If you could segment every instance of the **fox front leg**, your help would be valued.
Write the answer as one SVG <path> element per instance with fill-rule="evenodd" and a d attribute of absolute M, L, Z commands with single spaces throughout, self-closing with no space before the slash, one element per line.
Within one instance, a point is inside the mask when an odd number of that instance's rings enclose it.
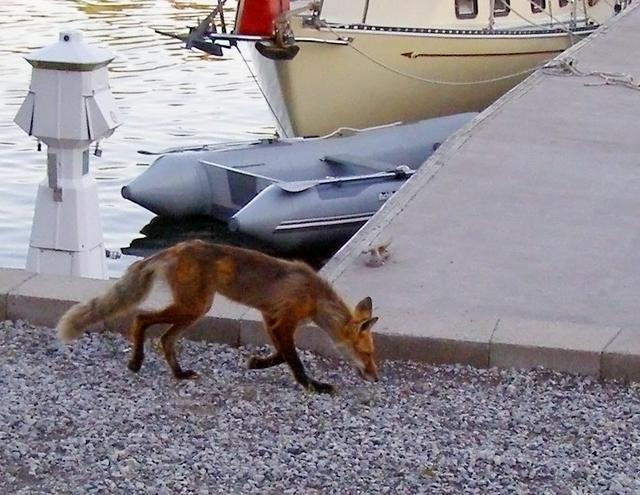
<path fill-rule="evenodd" d="M 297 381 L 306 389 L 314 392 L 325 393 L 331 393 L 335 390 L 332 385 L 327 383 L 323 383 L 312 379 L 307 376 L 304 367 L 295 351 L 286 357 L 282 354 L 278 352 L 266 357 L 251 356 L 248 362 L 248 369 L 264 369 L 287 362 L 293 373 Z"/>
<path fill-rule="evenodd" d="M 249 367 L 258 367 L 267 365 L 274 365 L 284 361 L 288 364 L 297 382 L 301 384 L 307 390 L 320 393 L 331 393 L 335 390 L 331 384 L 319 382 L 308 377 L 295 348 L 294 335 L 299 320 L 285 316 L 277 315 L 265 313 L 264 315 L 265 326 L 274 346 L 276 350 L 276 353 L 266 358 L 252 358 L 249 363 Z"/>
<path fill-rule="evenodd" d="M 296 380 L 306 389 L 313 392 L 324 393 L 334 393 L 334 388 L 332 384 L 320 382 L 308 377 L 301 361 L 296 351 L 293 339 L 291 339 L 280 352 L 282 353 Z"/>
<path fill-rule="evenodd" d="M 251 356 L 248 361 L 248 369 L 264 369 L 282 364 L 286 362 L 290 367 L 297 381 L 307 389 L 315 392 L 326 393 L 333 393 L 333 386 L 329 384 L 319 382 L 311 379 L 307 376 L 303 366 L 297 354 L 294 349 L 294 353 L 287 360 L 282 353 L 276 352 L 266 357 L 256 356 Z"/>
<path fill-rule="evenodd" d="M 264 369 L 279 365 L 284 363 L 285 359 L 283 355 L 278 352 L 277 352 L 265 357 L 254 355 L 249 358 L 248 363 L 248 369 Z"/>

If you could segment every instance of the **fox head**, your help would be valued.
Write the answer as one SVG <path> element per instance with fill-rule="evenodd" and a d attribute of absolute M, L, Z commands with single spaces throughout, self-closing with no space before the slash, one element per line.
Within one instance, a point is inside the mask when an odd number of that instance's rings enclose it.
<path fill-rule="evenodd" d="M 372 317 L 372 301 L 369 296 L 358 303 L 350 318 L 339 331 L 338 339 L 338 343 L 343 350 L 345 350 L 363 377 L 373 381 L 377 381 L 378 377 L 374 354 L 374 345 L 372 333 L 372 327 L 377 321 L 379 317 Z"/>

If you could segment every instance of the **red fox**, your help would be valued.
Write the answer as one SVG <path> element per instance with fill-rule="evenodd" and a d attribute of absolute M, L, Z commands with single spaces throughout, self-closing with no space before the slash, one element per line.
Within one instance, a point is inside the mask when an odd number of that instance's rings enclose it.
<path fill-rule="evenodd" d="M 287 362 L 296 380 L 305 388 L 311 391 L 329 393 L 333 391 L 332 385 L 314 380 L 308 377 L 296 351 L 294 340 L 294 334 L 299 323 L 309 319 L 328 333 L 340 349 L 345 350 L 363 377 L 377 382 L 378 376 L 374 356 L 374 345 L 371 330 L 378 318 L 372 316 L 372 300 L 368 297 L 359 302 L 352 312 L 327 282 L 303 262 L 285 260 L 269 256 L 256 251 L 193 240 L 178 244 L 132 264 L 125 273 L 106 293 L 87 302 L 75 305 L 62 316 L 57 326 L 59 339 L 66 342 L 80 337 L 83 329 L 90 325 L 131 311 L 141 303 L 158 279 L 164 278 L 171 290 L 173 302 L 162 310 L 137 313 L 130 329 L 132 348 L 128 368 L 137 373 L 143 363 L 145 331 L 153 324 L 166 323 L 173 325 L 161 336 L 160 343 L 165 358 L 176 379 L 198 378 L 194 371 L 182 369 L 177 359 L 174 345 L 180 334 L 210 310 L 216 291 L 229 299 L 260 310 L 274 349 L 273 353 L 267 357 L 252 356 L 248 362 L 249 369 L 263 369 Z"/>

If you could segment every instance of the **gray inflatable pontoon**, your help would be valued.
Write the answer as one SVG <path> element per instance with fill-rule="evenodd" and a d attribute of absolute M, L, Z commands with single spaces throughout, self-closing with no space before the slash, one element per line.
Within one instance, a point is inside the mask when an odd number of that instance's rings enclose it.
<path fill-rule="evenodd" d="M 286 251 L 295 250 L 322 242 L 339 242 L 354 234 L 433 152 L 450 135 L 474 117 L 476 113 L 465 113 L 408 124 L 402 124 L 364 130 L 340 136 L 317 138 L 269 140 L 195 150 L 179 150 L 167 152 L 155 160 L 144 173 L 122 189 L 122 196 L 159 215 L 177 218 L 193 215 L 206 215 L 228 222 L 230 229 L 251 235 Z"/>

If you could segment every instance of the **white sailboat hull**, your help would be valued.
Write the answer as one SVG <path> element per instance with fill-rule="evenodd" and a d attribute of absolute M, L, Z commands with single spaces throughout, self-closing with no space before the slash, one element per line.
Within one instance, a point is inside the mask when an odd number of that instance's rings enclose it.
<path fill-rule="evenodd" d="M 564 33 L 517 35 L 480 35 L 414 34 L 348 31 L 340 30 L 341 35 L 351 37 L 353 46 L 299 42 L 299 54 L 291 61 L 275 61 L 261 56 L 254 48 L 252 55 L 265 95 L 275 114 L 279 131 L 286 136 L 303 136 L 324 135 L 342 126 L 361 128 L 399 121 L 410 121 L 467 111 L 480 111 L 527 76 L 530 69 L 555 56 L 570 46 L 570 38 Z M 296 35 L 335 38 L 334 32 L 304 28 L 300 25 Z"/>
<path fill-rule="evenodd" d="M 252 57 L 265 96 L 275 116 L 279 132 L 286 136 L 305 136 L 324 135 L 344 126 L 363 128 L 400 121 L 407 122 L 456 113 L 482 110 L 544 63 L 594 31 L 604 22 L 627 7 L 631 0 L 391 0 L 325 0 L 311 4 L 306 0 L 292 1 L 286 25 L 275 28 L 276 35 L 272 44 L 278 47 L 278 32 L 288 34 L 290 52 L 285 60 L 259 46 L 251 45 Z"/>

